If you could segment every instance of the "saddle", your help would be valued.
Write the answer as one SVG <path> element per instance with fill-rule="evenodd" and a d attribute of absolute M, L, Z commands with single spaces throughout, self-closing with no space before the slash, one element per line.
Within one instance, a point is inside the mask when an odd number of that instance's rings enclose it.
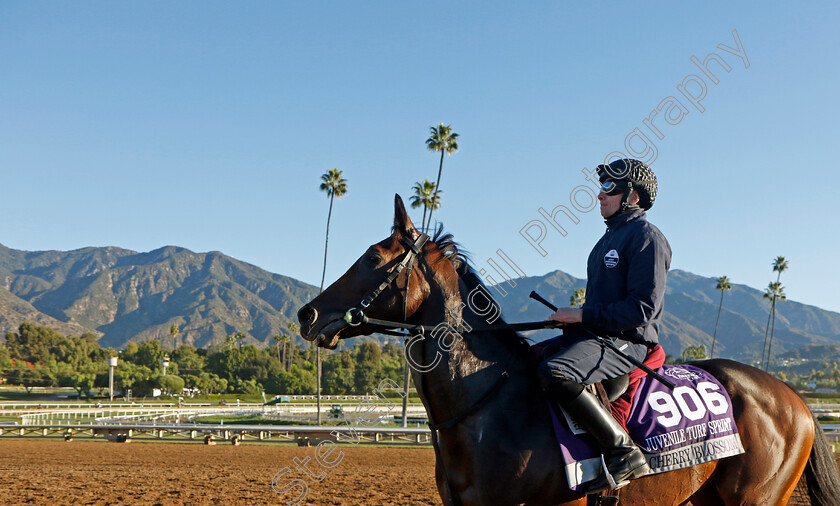
<path fill-rule="evenodd" d="M 592 386 L 593 392 L 611 412 L 614 418 L 626 428 L 626 424 L 632 405 L 632 400 L 642 380 L 647 375 L 642 369 L 634 369 L 630 373 L 603 381 Z M 649 349 L 643 363 L 651 369 L 656 370 L 664 364 L 666 354 L 660 344 Z M 543 347 L 538 343 L 531 347 L 534 354 L 536 367 L 542 357 Z"/>

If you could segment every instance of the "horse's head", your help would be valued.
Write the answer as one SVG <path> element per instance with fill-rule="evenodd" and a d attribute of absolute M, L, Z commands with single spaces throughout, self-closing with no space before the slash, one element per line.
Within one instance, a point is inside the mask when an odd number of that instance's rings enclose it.
<path fill-rule="evenodd" d="M 345 318 L 349 310 L 360 309 L 369 317 L 399 322 L 410 321 L 432 292 L 428 279 L 453 281 L 457 287 L 457 276 L 451 262 L 437 262 L 444 255 L 432 241 L 424 242 L 425 237 L 414 226 L 399 195 L 395 195 L 395 211 L 393 231 L 389 237 L 369 247 L 345 273 L 319 295 L 299 310 L 298 315 L 301 336 L 325 348 L 334 349 L 340 339 L 373 333 L 378 329 L 362 323 L 348 322 Z M 431 265 L 435 265 L 435 272 L 431 273 Z M 419 245 L 418 252 L 411 251 Z"/>

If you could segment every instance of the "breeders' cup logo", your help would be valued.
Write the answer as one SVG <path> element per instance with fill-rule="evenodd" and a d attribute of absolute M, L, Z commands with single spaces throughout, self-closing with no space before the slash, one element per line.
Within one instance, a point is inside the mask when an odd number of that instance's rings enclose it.
<path fill-rule="evenodd" d="M 612 248 L 604 257 L 604 262 L 607 268 L 613 268 L 617 266 L 619 260 L 619 256 L 616 250 Z"/>
<path fill-rule="evenodd" d="M 692 381 L 698 379 L 702 377 L 701 375 L 678 366 L 674 366 L 664 370 L 662 374 L 678 379 Z"/>

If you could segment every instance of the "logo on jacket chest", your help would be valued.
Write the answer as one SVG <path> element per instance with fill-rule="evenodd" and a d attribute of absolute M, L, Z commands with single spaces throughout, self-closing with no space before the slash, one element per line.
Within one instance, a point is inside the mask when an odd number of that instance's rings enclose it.
<path fill-rule="evenodd" d="M 604 257 L 604 263 L 607 268 L 613 268 L 617 266 L 619 261 L 619 254 L 615 249 L 611 249 Z"/>

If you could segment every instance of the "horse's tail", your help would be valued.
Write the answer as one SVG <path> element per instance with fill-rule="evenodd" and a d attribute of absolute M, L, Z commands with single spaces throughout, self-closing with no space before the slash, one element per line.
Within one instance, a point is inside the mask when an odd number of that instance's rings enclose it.
<path fill-rule="evenodd" d="M 806 480 L 809 498 L 813 506 L 829 506 L 836 505 L 840 494 L 840 474 L 830 445 L 816 417 L 814 417 L 815 434 L 812 449 L 803 475 Z"/>

